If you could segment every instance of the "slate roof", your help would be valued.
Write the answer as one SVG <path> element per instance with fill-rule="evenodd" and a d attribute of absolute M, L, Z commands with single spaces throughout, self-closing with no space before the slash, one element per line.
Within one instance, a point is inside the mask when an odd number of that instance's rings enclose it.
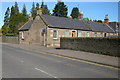
<path fill-rule="evenodd" d="M 112 29 L 113 28 L 115 31 L 116 29 L 116 22 L 109 22 L 109 27 L 110 25 Z"/>
<path fill-rule="evenodd" d="M 117 32 L 120 31 L 118 28 L 120 27 L 120 22 L 109 22 L 109 26 L 115 31 Z"/>
<path fill-rule="evenodd" d="M 31 20 L 29 21 L 22 26 L 19 30 L 20 31 L 24 31 L 29 30 L 32 24 L 33 24 L 33 20 Z"/>
<path fill-rule="evenodd" d="M 42 17 L 44 21 L 48 26 L 48 27 L 53 28 L 68 29 L 82 30 L 89 31 L 104 32 L 114 32 L 114 31 L 109 25 L 101 23 L 99 23 L 88 21 L 75 20 L 70 18 L 59 17 L 48 15 L 43 15 Z M 33 20 L 30 20 L 32 21 L 28 21 L 24 26 L 23 24 L 23 27 L 18 30 L 21 31 L 29 30 L 33 22 Z"/>
<path fill-rule="evenodd" d="M 49 26 L 49 27 L 54 28 L 58 28 L 67 29 L 71 29 L 84 30 L 91 30 L 83 24 L 82 21 L 78 20 L 74 20 L 70 18 L 59 17 L 47 15 L 44 15 L 42 16 L 45 21 Z"/>
<path fill-rule="evenodd" d="M 92 31 L 101 32 L 109 32 L 107 33 L 111 32 L 115 32 L 114 31 L 109 25 L 102 23 L 93 22 L 89 21 L 85 21 L 86 24 L 90 27 L 91 27 Z"/>
<path fill-rule="evenodd" d="M 118 31 L 120 34 L 120 22 L 118 22 Z"/>

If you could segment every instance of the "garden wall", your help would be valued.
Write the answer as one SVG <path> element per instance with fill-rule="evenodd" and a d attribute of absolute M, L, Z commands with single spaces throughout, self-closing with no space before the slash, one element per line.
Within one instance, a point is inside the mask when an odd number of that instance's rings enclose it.
<path fill-rule="evenodd" d="M 19 44 L 19 40 L 18 36 L 2 36 L 2 42 L 5 43 L 10 43 L 15 44 Z"/>
<path fill-rule="evenodd" d="M 60 40 L 60 48 L 65 49 L 78 50 L 82 51 L 91 52 L 98 54 L 101 54 L 113 56 L 119 56 L 120 58 L 120 52 L 119 54 L 120 50 L 120 38 L 77 38 L 79 37 L 75 38 L 70 38 L 62 37 Z"/>

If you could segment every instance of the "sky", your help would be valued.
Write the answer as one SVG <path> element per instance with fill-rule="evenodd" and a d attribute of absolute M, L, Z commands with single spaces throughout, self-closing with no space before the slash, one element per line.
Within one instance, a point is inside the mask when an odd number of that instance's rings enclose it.
<path fill-rule="evenodd" d="M 97 19 L 95 20 L 104 20 L 106 14 L 110 15 L 109 16 L 109 18 L 110 22 L 117 21 L 118 21 L 118 3 L 117 1 L 115 2 L 110 1 L 112 2 L 84 2 L 76 1 L 74 0 L 74 2 L 70 1 L 72 2 L 65 2 L 65 6 L 66 4 L 68 8 L 68 15 L 69 17 L 73 8 L 74 7 L 78 7 L 79 9 L 79 10 L 83 11 L 85 19 L 86 17 L 91 19 L 93 20 Z M 0 14 L 1 14 L 0 17 L 0 28 L 4 23 L 3 24 L 4 17 L 5 12 L 7 8 L 7 7 L 12 8 L 10 7 L 14 5 L 14 2 L 12 1 L 7 2 L 3 1 L 5 2 L 0 2 L 0 9 L 1 7 Z M 24 4 L 26 5 L 27 13 L 30 14 L 31 6 L 32 8 L 32 3 L 33 1 L 29 2 L 23 2 L 25 1 L 20 2 L 18 1 L 18 2 L 19 9 L 20 13 L 23 7 L 23 3 Z M 51 13 L 52 13 L 53 8 L 54 10 L 55 4 L 58 2 L 46 2 L 45 0 L 45 3 L 48 7 Z M 38 2 L 40 5 L 41 3 L 42 2 Z M 36 3 L 37 3 L 37 2 L 38 1 L 34 1 Z"/>

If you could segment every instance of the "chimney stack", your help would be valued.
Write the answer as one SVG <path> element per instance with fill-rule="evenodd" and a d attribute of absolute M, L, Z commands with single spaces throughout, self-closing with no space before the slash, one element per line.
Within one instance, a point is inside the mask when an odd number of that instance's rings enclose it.
<path fill-rule="evenodd" d="M 108 24 L 109 23 L 109 19 L 108 15 L 109 14 L 105 15 L 104 23 Z"/>
<path fill-rule="evenodd" d="M 37 15 L 40 15 L 41 17 L 42 13 L 42 9 L 40 5 L 39 4 L 39 9 L 37 11 Z"/>
<path fill-rule="evenodd" d="M 79 20 L 83 20 L 83 17 L 84 15 L 82 11 L 80 11 L 78 17 Z"/>

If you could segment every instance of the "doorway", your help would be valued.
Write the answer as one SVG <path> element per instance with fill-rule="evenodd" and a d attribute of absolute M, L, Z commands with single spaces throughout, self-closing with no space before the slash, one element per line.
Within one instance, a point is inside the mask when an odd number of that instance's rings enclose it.
<path fill-rule="evenodd" d="M 72 31 L 72 37 L 76 37 L 76 32 L 74 31 Z"/>

